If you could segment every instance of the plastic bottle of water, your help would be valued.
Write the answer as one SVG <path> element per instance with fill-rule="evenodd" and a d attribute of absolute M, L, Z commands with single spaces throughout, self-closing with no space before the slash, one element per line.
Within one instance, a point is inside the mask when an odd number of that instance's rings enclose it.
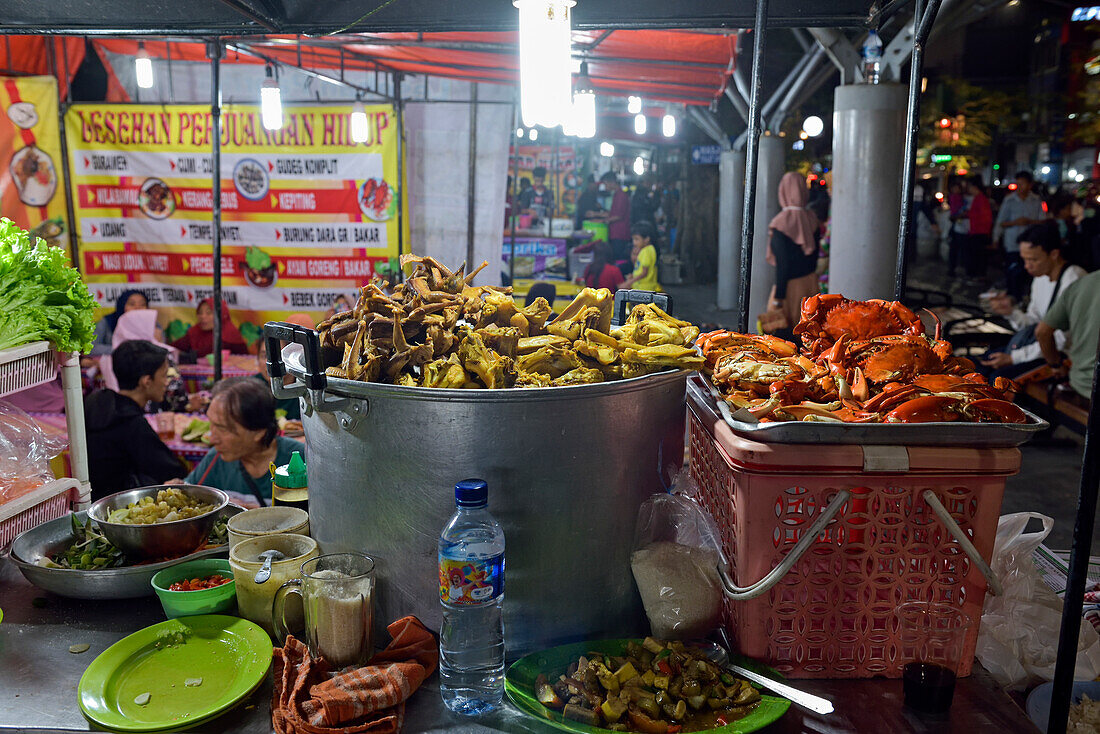
<path fill-rule="evenodd" d="M 875 30 L 870 30 L 862 48 L 862 67 L 864 83 L 873 84 L 878 84 L 880 80 L 881 68 L 883 53 L 883 42 Z"/>
<path fill-rule="evenodd" d="M 441 533 L 438 546 L 440 589 L 443 619 L 440 635 L 440 688 L 443 701 L 450 710 L 463 715 L 473 716 L 488 712 L 500 706 L 503 697 L 505 648 L 502 612 L 504 584 L 504 561 L 505 539 L 500 525 L 487 510 L 487 483 L 478 479 L 468 479 L 455 484 L 455 512 Z"/>

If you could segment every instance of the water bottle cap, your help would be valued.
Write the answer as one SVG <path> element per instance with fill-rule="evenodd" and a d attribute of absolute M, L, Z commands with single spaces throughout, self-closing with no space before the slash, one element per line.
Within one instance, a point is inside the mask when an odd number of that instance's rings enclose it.
<path fill-rule="evenodd" d="M 455 497 L 456 505 L 460 507 L 483 507 L 487 505 L 487 495 L 488 489 L 487 484 L 484 480 L 478 479 L 466 479 L 455 484 Z"/>

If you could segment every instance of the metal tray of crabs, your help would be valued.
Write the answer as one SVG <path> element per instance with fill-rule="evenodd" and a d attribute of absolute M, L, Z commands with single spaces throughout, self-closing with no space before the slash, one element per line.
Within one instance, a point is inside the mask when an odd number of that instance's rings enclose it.
<path fill-rule="evenodd" d="M 1025 442 L 1035 433 L 1049 427 L 1045 421 L 1011 402 L 1017 387 L 1010 379 L 998 378 L 990 385 L 969 359 L 954 355 L 952 345 L 941 338 L 938 319 L 933 334 L 928 334 L 918 314 L 898 302 L 849 300 L 835 294 L 805 298 L 800 321 L 792 331 L 802 339 L 800 345 L 767 335 L 741 334 L 720 330 L 700 335 L 695 345 L 706 359 L 705 380 L 694 379 L 688 388 L 695 403 L 745 437 L 765 442 L 920 445 L 1014 446 Z"/>

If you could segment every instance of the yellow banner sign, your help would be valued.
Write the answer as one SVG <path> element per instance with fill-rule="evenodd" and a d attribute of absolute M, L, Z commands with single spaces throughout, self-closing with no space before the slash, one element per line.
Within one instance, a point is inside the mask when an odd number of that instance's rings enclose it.
<path fill-rule="evenodd" d="M 67 248 L 66 208 L 59 134 L 57 82 L 53 76 L 34 76 L 30 77 L 0 77 L 0 173 L 0 214 L 53 244 Z"/>
<path fill-rule="evenodd" d="M 397 128 L 392 106 L 367 106 L 368 135 L 364 143 L 353 142 L 350 132 L 350 106 L 286 107 L 282 130 L 264 130 L 258 106 L 225 106 L 222 115 L 221 152 L 221 225 L 223 296 L 247 341 L 255 341 L 263 322 L 306 311 L 317 321 L 328 311 L 353 301 L 356 289 L 377 274 L 388 276 L 396 267 L 398 239 L 397 204 Z M 135 288 L 145 292 L 151 306 L 162 310 L 167 337 L 172 340 L 194 322 L 197 303 L 212 294 L 212 118 L 208 106 L 95 105 L 71 106 L 66 117 L 81 268 L 100 306 L 111 307 L 122 290 Z"/>

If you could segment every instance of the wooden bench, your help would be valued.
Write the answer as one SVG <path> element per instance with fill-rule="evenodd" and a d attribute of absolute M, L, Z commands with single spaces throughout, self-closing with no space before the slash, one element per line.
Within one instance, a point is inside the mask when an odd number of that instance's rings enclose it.
<path fill-rule="evenodd" d="M 1043 365 L 1019 377 L 1020 391 L 1017 395 L 1017 400 L 1050 422 L 1052 431 L 1059 425 L 1063 425 L 1080 434 L 1084 434 L 1088 418 L 1088 411 L 1072 399 L 1076 394 L 1065 381 L 1057 381 L 1052 378 L 1050 367 Z"/>

